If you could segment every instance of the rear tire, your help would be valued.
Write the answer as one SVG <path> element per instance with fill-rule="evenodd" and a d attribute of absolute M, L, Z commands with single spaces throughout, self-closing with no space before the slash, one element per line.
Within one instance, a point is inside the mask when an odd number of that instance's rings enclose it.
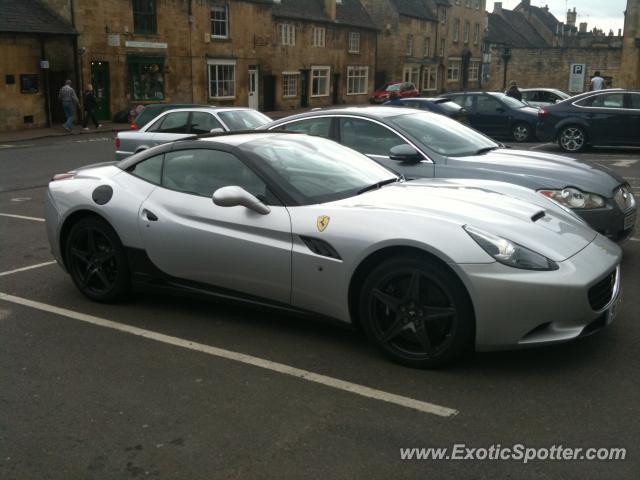
<path fill-rule="evenodd" d="M 583 151 L 587 145 L 587 135 L 583 128 L 573 125 L 562 127 L 558 136 L 558 144 L 560 148 L 566 152 L 575 153 Z"/>
<path fill-rule="evenodd" d="M 454 274 L 436 261 L 426 257 L 403 255 L 390 258 L 373 269 L 366 278 L 360 291 L 359 306 L 361 325 L 368 338 L 385 354 L 398 363 L 417 368 L 434 368 L 454 361 L 472 348 L 475 335 L 475 324 L 472 306 L 464 286 Z"/>
<path fill-rule="evenodd" d="M 130 277 L 130 272 L 124 249 L 115 231 L 105 220 L 95 217 L 85 217 L 72 226 L 65 245 L 65 257 L 67 266 L 71 276 L 78 289 L 87 297 L 94 301 L 109 303 L 125 298 L 130 291 L 131 286 Z"/>

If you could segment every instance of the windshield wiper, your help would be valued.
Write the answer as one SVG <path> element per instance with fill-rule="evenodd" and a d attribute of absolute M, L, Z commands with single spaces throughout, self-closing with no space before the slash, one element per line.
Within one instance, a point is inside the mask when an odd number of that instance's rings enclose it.
<path fill-rule="evenodd" d="M 390 179 L 384 180 L 368 186 L 361 189 L 357 192 L 357 195 L 359 195 L 369 191 L 378 189 L 385 185 L 392 183 L 399 182 L 403 180 L 400 178 L 392 178 Z"/>
<path fill-rule="evenodd" d="M 473 153 L 475 154 L 473 155 L 479 155 L 484 154 L 490 151 L 500 148 L 501 147 L 495 146 L 491 146 L 493 147 L 486 147 L 479 149 Z"/>

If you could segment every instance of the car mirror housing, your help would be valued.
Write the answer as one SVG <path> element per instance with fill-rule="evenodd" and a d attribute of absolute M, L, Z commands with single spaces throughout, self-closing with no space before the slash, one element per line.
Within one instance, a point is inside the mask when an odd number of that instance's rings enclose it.
<path fill-rule="evenodd" d="M 423 155 L 410 145 L 406 144 L 401 144 L 403 145 L 398 145 L 391 148 L 389 154 L 389 158 L 393 160 L 408 163 L 417 163 L 423 160 Z"/>
<path fill-rule="evenodd" d="M 223 133 L 225 129 L 218 127 L 210 130 L 210 133 Z"/>
<path fill-rule="evenodd" d="M 212 198 L 214 204 L 223 207 L 243 206 L 260 214 L 265 215 L 270 213 L 270 208 L 254 196 L 241 187 L 237 186 L 227 186 L 218 189 L 213 193 Z"/>

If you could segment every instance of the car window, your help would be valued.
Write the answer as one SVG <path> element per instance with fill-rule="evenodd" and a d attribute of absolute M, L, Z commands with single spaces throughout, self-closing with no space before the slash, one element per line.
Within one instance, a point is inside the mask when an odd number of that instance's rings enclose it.
<path fill-rule="evenodd" d="M 196 134 L 201 134 L 210 133 L 212 129 L 216 129 L 216 128 L 224 130 L 222 125 L 212 114 L 205 112 L 193 112 L 191 119 L 191 133 Z"/>
<path fill-rule="evenodd" d="M 142 179 L 157 185 L 161 185 L 162 163 L 164 155 L 158 155 L 135 164 L 126 171 Z"/>
<path fill-rule="evenodd" d="M 640 109 L 640 93 L 630 93 L 631 102 L 630 103 L 632 109 Z"/>
<path fill-rule="evenodd" d="M 173 151 L 166 154 L 164 164 L 162 180 L 162 186 L 174 190 L 209 197 L 218 189 L 227 186 L 240 186 L 250 193 L 264 201 L 267 197 L 267 188 L 265 183 L 248 167 L 236 157 L 229 153 L 217 150 L 203 149 Z"/>
<path fill-rule="evenodd" d="M 401 90 L 403 84 L 399 83 L 398 84 L 394 84 L 387 86 L 386 91 L 390 92 L 395 91 L 397 91 L 396 92 Z"/>
<path fill-rule="evenodd" d="M 537 98 L 536 92 L 524 91 L 521 92 L 521 93 L 523 100 L 530 101 L 536 101 L 536 96 Z"/>
<path fill-rule="evenodd" d="M 280 130 L 303 133 L 328 138 L 330 137 L 331 117 L 324 117 L 322 118 L 315 118 L 302 120 L 277 127 L 276 129 Z"/>
<path fill-rule="evenodd" d="M 473 96 L 469 95 L 455 95 L 450 97 L 449 97 L 451 101 L 468 110 L 472 110 L 471 109 L 473 102 Z"/>
<path fill-rule="evenodd" d="M 459 105 L 455 103 L 450 101 L 445 101 L 447 102 L 439 102 L 438 101 L 437 106 L 441 107 L 444 111 L 452 113 L 461 112 L 459 111 L 463 109 Z"/>
<path fill-rule="evenodd" d="M 378 124 L 368 120 L 353 118 L 339 118 L 341 144 L 365 154 L 388 156 L 391 148 L 398 145 L 407 144 L 404 140 L 392 131 Z"/>
<path fill-rule="evenodd" d="M 219 112 L 218 114 L 221 119 L 232 131 L 243 130 L 251 130 L 271 122 L 271 119 L 262 113 L 252 110 L 236 110 L 230 111 Z"/>
<path fill-rule="evenodd" d="M 499 95 L 499 99 L 509 107 L 512 108 L 517 109 L 527 106 L 522 102 L 512 97 L 510 97 L 506 95 Z"/>
<path fill-rule="evenodd" d="M 624 93 L 610 93 L 608 94 L 604 94 L 596 95 L 589 97 L 577 102 L 578 105 L 587 107 L 602 108 L 623 108 L 624 102 Z"/>
<path fill-rule="evenodd" d="M 189 112 L 173 112 L 175 113 L 170 113 L 165 116 L 156 132 L 167 133 L 187 133 L 187 129 Z"/>
<path fill-rule="evenodd" d="M 158 130 L 163 121 L 165 117 L 162 117 L 146 129 L 146 132 L 154 132 Z"/>
<path fill-rule="evenodd" d="M 476 104 L 476 108 L 475 112 L 483 114 L 497 114 L 497 108 L 504 108 L 502 104 L 494 98 L 487 96 L 482 95 L 477 97 Z"/>

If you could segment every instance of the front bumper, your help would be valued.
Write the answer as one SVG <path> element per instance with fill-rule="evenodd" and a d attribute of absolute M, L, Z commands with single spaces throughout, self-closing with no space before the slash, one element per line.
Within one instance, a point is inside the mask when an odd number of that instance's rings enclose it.
<path fill-rule="evenodd" d="M 57 208 L 54 200 L 49 189 L 47 188 L 44 205 L 45 209 L 45 223 L 47 235 L 49 241 L 51 253 L 59 264 L 64 267 L 64 264 L 62 256 L 60 242 L 59 243 L 60 234 L 61 216 Z"/>
<path fill-rule="evenodd" d="M 466 264 L 457 266 L 463 269 L 476 314 L 476 349 L 481 351 L 507 349 L 562 342 L 594 332 L 598 327 L 611 323 L 620 293 L 620 276 L 618 270 L 622 255 L 620 248 L 599 234 L 591 244 L 567 260 L 558 263 L 559 269 L 554 271 L 538 272 L 515 269 L 498 263 L 486 264 Z M 617 272 L 615 288 L 611 287 L 610 298 L 605 299 L 604 305 L 595 310 L 591 305 L 588 291 L 613 272 Z"/>

